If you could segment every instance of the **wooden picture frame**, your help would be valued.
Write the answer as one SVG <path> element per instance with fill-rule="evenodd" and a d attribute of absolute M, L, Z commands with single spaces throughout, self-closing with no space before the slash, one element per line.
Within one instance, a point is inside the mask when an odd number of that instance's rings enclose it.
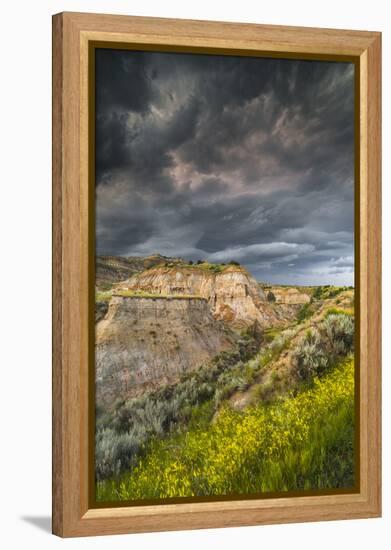
<path fill-rule="evenodd" d="M 53 16 L 53 533 L 63 537 L 253 525 L 294 522 L 379 517 L 381 513 L 381 203 L 381 34 L 376 32 L 288 27 L 74 13 L 63 13 Z M 273 55 L 282 57 L 332 59 L 336 57 L 352 60 L 356 64 L 359 101 L 357 140 L 356 178 L 359 183 L 359 192 L 356 204 L 359 232 L 356 249 L 359 277 L 359 398 L 359 486 L 355 493 L 166 504 L 108 508 L 90 506 L 91 467 L 90 462 L 89 419 L 92 413 L 89 395 L 89 344 L 94 337 L 90 316 L 92 295 L 90 283 L 92 249 L 90 240 L 91 213 L 90 204 L 92 195 L 89 134 L 91 120 L 88 90 L 90 44 L 107 42 L 136 45 L 142 48 L 156 50 L 175 48 L 179 51 L 238 52 L 242 55 Z"/>

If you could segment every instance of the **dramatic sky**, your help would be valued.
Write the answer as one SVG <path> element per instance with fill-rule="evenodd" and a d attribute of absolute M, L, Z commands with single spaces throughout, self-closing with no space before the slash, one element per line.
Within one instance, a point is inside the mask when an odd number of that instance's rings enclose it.
<path fill-rule="evenodd" d="M 193 260 L 206 259 L 216 262 L 240 261 L 260 280 L 288 284 L 353 284 L 354 198 L 354 67 L 350 64 L 342 63 L 109 50 L 100 49 L 96 55 L 96 224 L 97 254 L 135 256 L 156 253 Z"/>

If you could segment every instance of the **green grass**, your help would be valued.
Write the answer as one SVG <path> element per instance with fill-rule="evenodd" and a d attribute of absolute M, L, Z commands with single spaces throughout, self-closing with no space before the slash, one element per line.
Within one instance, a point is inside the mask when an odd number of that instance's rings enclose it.
<path fill-rule="evenodd" d="M 97 292 L 98 291 L 104 292 L 112 290 L 114 283 L 107 282 L 101 281 L 96 281 L 97 288 Z"/>
<path fill-rule="evenodd" d="M 214 263 L 206 261 L 201 262 L 189 263 L 179 263 L 181 264 L 169 263 L 170 262 L 159 264 L 153 267 L 153 269 L 169 268 L 190 269 L 199 270 L 216 273 L 220 273 L 230 268 L 237 268 L 239 271 L 244 269 L 238 262 L 232 263 Z"/>
<path fill-rule="evenodd" d="M 353 449 L 354 431 L 354 370 L 353 357 L 349 356 L 323 378 L 314 380 L 312 385 L 296 395 L 270 405 L 260 405 L 248 408 L 242 413 L 224 407 L 213 423 L 207 424 L 212 410 L 205 405 L 197 412 L 191 429 L 184 433 L 179 432 L 163 440 L 154 439 L 133 470 L 115 479 L 103 481 L 97 484 L 97 500 L 109 501 L 186 496 L 241 494 L 304 489 L 352 488 L 354 481 Z"/>
<path fill-rule="evenodd" d="M 110 290 L 106 291 L 96 291 L 95 296 L 95 301 L 98 302 L 106 302 L 110 301 L 112 295 L 112 291 Z"/>
<path fill-rule="evenodd" d="M 215 273 L 219 273 L 222 272 L 230 266 L 223 264 L 216 264 L 208 262 L 201 262 L 203 263 L 195 264 L 186 264 L 182 267 L 196 269 L 206 271 L 210 271 Z"/>
<path fill-rule="evenodd" d="M 326 312 L 325 317 L 327 317 L 331 315 L 347 315 L 351 317 L 355 316 L 353 310 L 347 309 L 345 307 L 345 309 L 333 307 L 330 308 L 328 308 Z"/>

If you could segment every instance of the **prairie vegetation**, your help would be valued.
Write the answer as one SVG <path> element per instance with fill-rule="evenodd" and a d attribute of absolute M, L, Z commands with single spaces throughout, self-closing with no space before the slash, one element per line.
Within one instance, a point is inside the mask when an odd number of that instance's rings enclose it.
<path fill-rule="evenodd" d="M 241 493 L 254 493 L 303 489 L 318 489 L 351 487 L 354 482 L 353 447 L 354 435 L 354 376 L 353 359 L 350 355 L 336 365 L 327 376 L 314 378 L 311 385 L 299 392 L 271 405 L 259 404 L 239 413 L 225 406 L 215 421 L 207 426 L 190 428 L 187 432 L 179 432 L 164 440 L 155 439 L 151 441 L 148 451 L 136 464 L 132 471 L 124 474 L 117 479 L 97 483 L 98 500 L 124 500 Z"/>
<path fill-rule="evenodd" d="M 195 262 L 184 262 L 180 264 L 180 268 L 194 269 L 197 270 L 209 271 L 215 273 L 221 273 L 229 268 L 236 267 L 241 268 L 240 263 L 235 261 L 231 261 L 227 263 L 214 263 L 207 261 L 199 260 Z M 160 268 L 164 267 L 169 268 L 173 268 L 179 265 L 171 262 L 166 262 L 154 267 Z"/>
<path fill-rule="evenodd" d="M 320 287 L 321 291 L 312 291 L 312 298 L 304 315 L 299 312 L 297 321 L 290 326 L 261 333 L 256 330 L 249 330 L 241 335 L 234 350 L 218 354 L 212 362 L 181 378 L 177 383 L 126 401 L 119 401 L 109 410 L 96 410 L 96 460 L 97 500 L 106 501 L 238 493 L 253 493 L 299 489 L 320 489 L 352 486 L 354 482 L 353 446 L 354 436 L 354 320 L 350 301 L 335 287 Z M 243 400 L 244 407 L 235 406 Z"/>
<path fill-rule="evenodd" d="M 125 401 L 117 401 L 111 411 L 96 409 L 96 475 L 98 480 L 115 475 L 134 465 L 138 456 L 145 453 L 147 443 L 153 438 L 165 436 L 176 429 L 180 429 L 201 421 L 210 422 L 215 411 L 214 401 L 222 399 L 223 394 L 227 397 L 236 390 L 241 380 L 243 362 L 255 355 L 258 347 L 257 338 L 250 333 L 245 333 L 238 342 L 235 350 L 222 353 L 215 357 L 212 363 L 200 368 L 197 372 L 183 376 L 177 384 L 166 386 L 154 393 L 147 393 L 139 397 Z M 204 405 L 209 402 L 208 408 Z"/>

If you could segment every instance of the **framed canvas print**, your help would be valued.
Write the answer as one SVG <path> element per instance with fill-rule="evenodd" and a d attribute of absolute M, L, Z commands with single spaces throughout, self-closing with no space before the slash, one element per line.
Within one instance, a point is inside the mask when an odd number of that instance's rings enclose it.
<path fill-rule="evenodd" d="M 53 17 L 53 532 L 61 537 L 290 522 L 375 517 L 381 514 L 380 429 L 380 33 L 69 13 Z"/>

